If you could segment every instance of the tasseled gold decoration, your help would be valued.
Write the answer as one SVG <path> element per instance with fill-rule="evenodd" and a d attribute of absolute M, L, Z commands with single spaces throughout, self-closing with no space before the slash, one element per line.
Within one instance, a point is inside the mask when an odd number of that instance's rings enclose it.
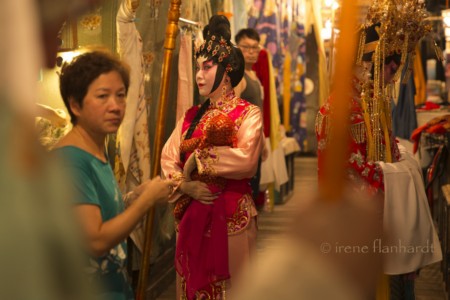
<path fill-rule="evenodd" d="M 362 58 L 364 54 L 364 50 L 366 38 L 366 33 L 363 27 L 362 29 L 361 27 L 360 40 L 358 47 L 356 64 L 359 65 L 363 64 L 362 63 Z"/>
<path fill-rule="evenodd" d="M 401 58 L 398 70 L 394 77 L 395 81 L 400 79 L 403 67 L 408 67 L 402 81 L 408 81 L 414 63 L 414 52 L 416 45 L 420 39 L 431 31 L 432 27 L 426 20 L 428 14 L 425 7 L 425 1 L 421 0 L 374 0 L 371 4 L 361 33 L 356 63 L 361 66 L 364 53 L 371 53 L 374 72 L 372 81 L 363 85 L 361 95 L 364 123 L 366 127 L 367 147 L 367 159 L 371 161 L 381 161 L 392 162 L 393 157 L 390 134 L 392 130 L 391 101 L 393 89 L 392 82 L 385 83 L 385 58 L 395 54 L 400 54 Z M 380 39 L 366 44 L 367 37 L 364 30 L 371 26 L 375 26 Z M 442 51 L 435 45 L 436 56 L 443 58 Z M 352 128 L 352 134 L 358 136 L 357 128 Z"/>
<path fill-rule="evenodd" d="M 365 143 L 367 138 L 366 127 L 365 122 L 361 122 L 363 123 L 352 124 L 350 128 L 351 129 L 351 133 L 353 138 L 356 142 L 356 143 L 361 144 Z"/>
<path fill-rule="evenodd" d="M 407 84 L 412 74 L 414 65 L 415 53 L 412 53 L 408 59 L 408 63 L 406 67 L 407 68 L 402 80 L 402 84 Z"/>
<path fill-rule="evenodd" d="M 445 60 L 443 52 L 441 48 L 437 45 L 436 41 L 434 41 L 434 47 L 436 56 L 439 60 L 439 61 L 443 62 Z"/>

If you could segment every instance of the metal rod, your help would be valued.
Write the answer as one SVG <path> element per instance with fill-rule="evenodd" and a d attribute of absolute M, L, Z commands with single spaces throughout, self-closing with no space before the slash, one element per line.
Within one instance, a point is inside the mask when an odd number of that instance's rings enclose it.
<path fill-rule="evenodd" d="M 198 26 L 201 24 L 198 22 L 193 21 L 183 18 L 179 18 L 179 21 L 185 23 Z"/>
<path fill-rule="evenodd" d="M 181 0 L 171 0 L 168 16 L 168 23 L 166 29 L 166 35 L 164 45 L 164 58 L 162 68 L 162 73 L 158 106 L 157 123 L 155 135 L 155 141 L 152 160 L 152 178 L 160 174 L 160 156 L 164 142 L 165 132 L 165 123 L 167 111 L 170 78 L 170 74 L 172 63 L 173 50 L 175 49 L 176 39 L 178 32 L 178 23 L 180 12 Z M 152 237 L 154 217 L 154 207 L 147 214 L 143 256 L 139 276 L 136 297 L 137 300 L 144 300 L 147 288 L 150 265 L 150 258 L 152 242 Z"/>

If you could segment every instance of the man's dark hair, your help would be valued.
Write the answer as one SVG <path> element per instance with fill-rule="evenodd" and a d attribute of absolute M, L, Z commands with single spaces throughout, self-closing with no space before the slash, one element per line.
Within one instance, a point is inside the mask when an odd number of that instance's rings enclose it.
<path fill-rule="evenodd" d="M 236 34 L 235 39 L 236 44 L 238 44 L 241 39 L 246 37 L 250 39 L 258 41 L 258 43 L 260 42 L 260 38 L 259 34 L 255 29 L 251 28 L 244 28 L 246 29 L 242 29 Z"/>

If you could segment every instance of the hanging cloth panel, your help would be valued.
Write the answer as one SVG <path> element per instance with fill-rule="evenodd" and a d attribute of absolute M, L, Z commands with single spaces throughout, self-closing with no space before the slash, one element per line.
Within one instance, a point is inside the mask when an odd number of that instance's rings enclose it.
<path fill-rule="evenodd" d="M 291 129 L 290 119 L 291 99 L 291 56 L 289 52 L 287 51 L 285 55 L 284 65 L 283 70 L 283 123 L 286 131 L 290 131 Z"/>
<path fill-rule="evenodd" d="M 142 48 L 142 40 L 134 22 L 135 14 L 128 9 L 125 1 L 123 1 L 118 11 L 117 18 L 118 49 L 122 60 L 130 66 L 130 84 L 127 97 L 127 107 L 123 121 L 118 133 L 118 145 L 120 152 L 120 158 L 126 174 L 133 154 L 131 154 L 132 143 L 139 143 L 141 152 L 144 153 L 144 157 L 136 158 L 142 162 L 137 162 L 142 170 L 142 178 L 138 175 L 138 180 L 150 178 L 150 173 L 149 144 L 147 130 L 147 111 L 144 96 L 144 80 Z"/>
<path fill-rule="evenodd" d="M 421 55 L 419 47 L 417 45 L 416 49 L 416 53 L 413 66 L 413 70 L 415 89 L 416 94 L 414 96 L 414 103 L 415 105 L 419 105 L 425 103 L 426 99 L 426 82 L 423 68 Z"/>
<path fill-rule="evenodd" d="M 119 50 L 122 60 L 130 66 L 130 84 L 127 97 L 127 108 L 124 119 L 118 133 L 117 142 L 118 140 L 115 170 L 115 174 L 123 193 L 133 190 L 137 186 L 150 177 L 150 152 L 148 130 L 148 114 L 144 91 L 144 79 L 142 47 L 142 41 L 134 22 L 135 14 L 128 9 L 125 1 L 123 1 L 118 11 L 117 18 L 117 29 Z M 143 251 L 144 229 L 141 222 L 130 236 L 140 251 Z"/>
<path fill-rule="evenodd" d="M 176 119 L 179 120 L 190 107 L 193 106 L 193 90 L 194 82 L 192 70 L 193 70 L 192 61 L 193 54 L 192 49 L 193 39 L 191 31 L 182 31 L 180 37 L 180 47 L 178 69 L 178 83 L 177 104 Z"/>

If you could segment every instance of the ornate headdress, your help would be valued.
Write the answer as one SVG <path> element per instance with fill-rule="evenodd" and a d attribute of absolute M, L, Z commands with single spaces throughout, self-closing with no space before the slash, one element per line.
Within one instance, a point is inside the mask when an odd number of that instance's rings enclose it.
<path fill-rule="evenodd" d="M 235 47 L 231 42 L 231 37 L 230 24 L 227 18 L 221 15 L 215 15 L 210 18 L 208 26 L 207 24 L 203 30 L 204 42 L 195 51 L 195 56 L 197 57 L 204 56 L 209 59 L 213 60 L 216 64 L 220 65 L 230 78 L 233 87 L 237 85 L 241 80 L 243 76 L 245 63 L 243 56 L 239 48 Z"/>
<path fill-rule="evenodd" d="M 361 27 L 360 40 L 357 60 L 357 64 L 367 61 L 372 62 L 373 81 L 366 83 L 362 88 L 361 100 L 364 112 L 368 141 L 368 159 L 372 161 L 392 161 L 390 133 L 392 127 L 390 102 L 392 94 L 392 84 L 385 85 L 384 78 L 384 65 L 390 59 L 397 59 L 399 67 L 394 78 L 398 80 L 403 69 L 407 65 L 408 69 L 404 78 L 408 78 L 412 68 L 417 42 L 433 29 L 426 19 L 428 14 L 425 8 L 424 0 L 375 0 L 371 5 L 368 11 L 365 23 Z"/>
<path fill-rule="evenodd" d="M 385 58 L 397 54 L 401 55 L 401 64 L 399 68 L 401 70 L 406 60 L 408 55 L 414 55 L 416 46 L 420 39 L 430 32 L 432 28 L 430 23 L 425 20 L 429 13 L 425 9 L 425 0 L 375 0 L 370 7 L 366 17 L 366 21 L 362 26 L 359 53 L 359 63 L 364 54 L 373 53 L 372 60 L 375 64 L 377 59 Z M 367 33 L 374 29 L 379 36 L 366 44 Z"/>

